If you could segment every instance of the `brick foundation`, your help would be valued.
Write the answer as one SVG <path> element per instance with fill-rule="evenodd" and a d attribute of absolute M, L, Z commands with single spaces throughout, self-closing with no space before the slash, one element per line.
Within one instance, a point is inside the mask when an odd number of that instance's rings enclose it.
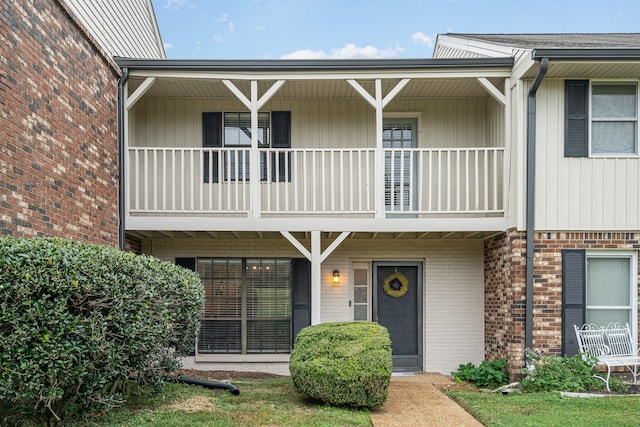
<path fill-rule="evenodd" d="M 55 236 L 113 246 L 118 246 L 118 222 L 117 71 L 82 28 L 68 13 L 63 5 L 54 0 L 28 1 L 21 2 L 0 2 L 0 105 L 0 236 L 30 237 L 39 236 Z"/>
<path fill-rule="evenodd" d="M 524 232 L 510 230 L 485 242 L 485 359 L 507 358 L 508 368 L 512 376 L 516 376 L 524 365 L 525 328 L 526 244 L 526 236 Z M 537 232 L 534 236 L 534 290 L 533 313 L 533 349 L 548 354 L 561 355 L 562 342 L 562 249 L 611 250 L 617 249 L 634 250 L 640 249 L 640 233 L 602 232 Z"/>

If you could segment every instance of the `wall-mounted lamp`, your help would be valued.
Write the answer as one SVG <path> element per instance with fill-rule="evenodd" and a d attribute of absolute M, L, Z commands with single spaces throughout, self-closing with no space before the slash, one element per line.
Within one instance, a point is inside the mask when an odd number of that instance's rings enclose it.
<path fill-rule="evenodd" d="M 339 270 L 335 269 L 337 270 L 333 270 L 333 274 L 332 275 L 333 279 L 333 283 L 335 284 L 339 284 L 340 282 L 340 274 Z"/>

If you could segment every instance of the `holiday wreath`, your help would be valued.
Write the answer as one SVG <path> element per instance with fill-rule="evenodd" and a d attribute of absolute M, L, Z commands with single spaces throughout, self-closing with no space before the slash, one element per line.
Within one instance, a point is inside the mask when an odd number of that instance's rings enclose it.
<path fill-rule="evenodd" d="M 386 278 L 383 284 L 383 288 L 386 294 L 392 297 L 398 298 L 406 294 L 408 290 L 409 282 L 407 278 L 403 274 L 399 272 L 395 272 Z"/>

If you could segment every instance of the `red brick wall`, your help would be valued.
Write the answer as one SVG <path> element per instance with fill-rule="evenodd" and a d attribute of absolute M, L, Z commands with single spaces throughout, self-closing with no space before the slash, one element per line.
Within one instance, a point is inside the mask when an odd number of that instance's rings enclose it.
<path fill-rule="evenodd" d="M 118 245 L 117 73 L 112 64 L 104 58 L 82 29 L 66 12 L 65 7 L 53 0 L 0 2 L 0 236 L 56 236 L 114 246 Z"/>
<path fill-rule="evenodd" d="M 485 241 L 485 359 L 507 358 L 509 371 L 514 375 L 519 373 L 524 364 L 525 327 L 526 241 L 525 233 L 512 230 Z M 533 344 L 534 350 L 550 354 L 561 355 L 562 343 L 562 249 L 584 249 L 588 250 L 613 249 L 640 250 L 640 233 L 592 232 L 539 232 L 534 234 L 534 259 Z"/>
<path fill-rule="evenodd" d="M 485 241 L 485 359 L 490 360 L 503 358 L 507 359 L 509 372 L 518 371 L 523 361 L 523 350 L 525 343 L 525 292 L 526 246 L 525 233 L 512 230 Z"/>

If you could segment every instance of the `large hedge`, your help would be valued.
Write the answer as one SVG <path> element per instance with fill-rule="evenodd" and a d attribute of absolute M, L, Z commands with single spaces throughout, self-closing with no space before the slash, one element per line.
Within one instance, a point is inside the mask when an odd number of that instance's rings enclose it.
<path fill-rule="evenodd" d="M 59 239 L 29 239 L 1 238 L 0 247 L 0 414 L 5 414 L 4 422 L 15 422 L 15 417 L 28 416 L 40 422 L 55 423 L 70 414 L 92 409 L 107 409 L 120 403 L 126 398 L 128 376 L 135 374 L 140 381 L 162 386 L 162 373 L 174 370 L 179 366 L 177 358 L 193 348 L 200 323 L 204 294 L 201 282 L 196 274 L 181 267 L 146 256 L 138 256 L 105 246 L 91 245 Z"/>
<path fill-rule="evenodd" d="M 362 407 L 374 408 L 382 405 L 387 399 L 392 367 L 391 341 L 387 329 L 376 323 L 354 322 L 341 322 L 320 324 L 305 328 L 297 336 L 290 360 L 290 371 L 294 385 L 301 392 L 312 398 L 337 406 Z"/>

